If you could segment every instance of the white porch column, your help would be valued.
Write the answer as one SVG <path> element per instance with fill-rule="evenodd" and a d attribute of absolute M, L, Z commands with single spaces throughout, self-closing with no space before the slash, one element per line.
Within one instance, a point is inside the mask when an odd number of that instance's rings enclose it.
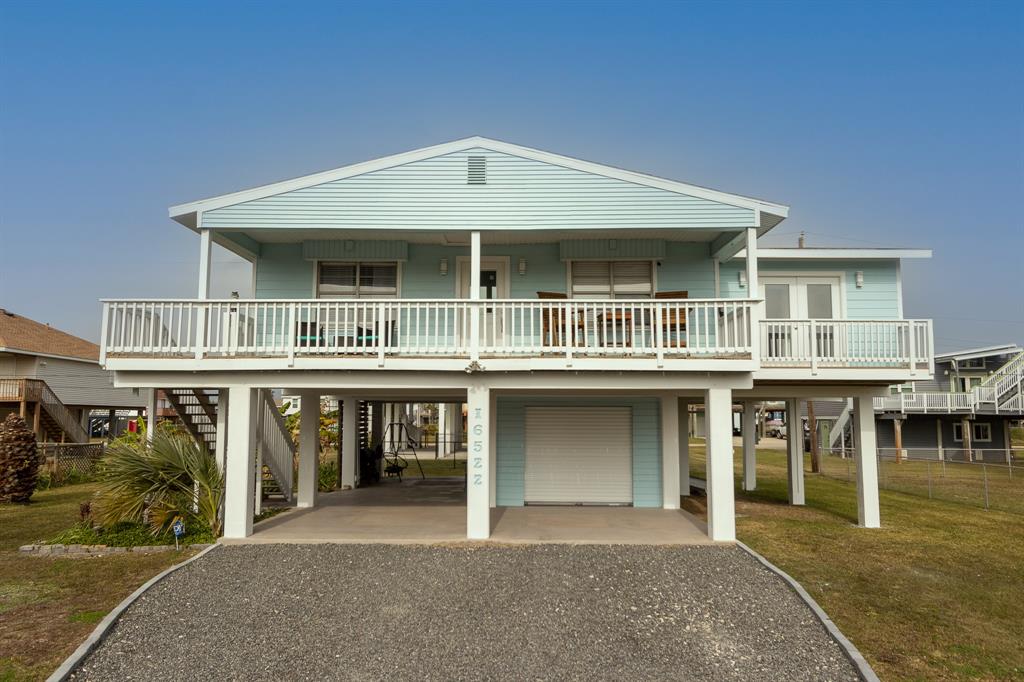
<path fill-rule="evenodd" d="M 679 456 L 681 439 L 684 437 L 681 433 L 679 414 L 679 398 L 675 395 L 663 395 L 660 401 L 662 444 L 662 453 L 663 509 L 680 509 L 680 489 L 681 483 L 679 469 L 680 460 Z"/>
<path fill-rule="evenodd" d="M 478 385 L 468 388 L 468 420 L 467 537 L 471 539 L 487 539 L 490 535 L 490 492 L 491 482 L 490 469 L 491 459 L 490 446 L 491 414 L 490 390 L 485 386 Z"/>
<path fill-rule="evenodd" d="M 315 391 L 301 391 L 300 395 L 300 421 L 297 507 L 315 507 L 318 490 L 320 445 L 319 438 L 320 412 L 320 395 Z"/>
<path fill-rule="evenodd" d="M 245 386 L 229 388 L 230 410 L 228 414 L 228 441 L 224 511 L 224 538 L 243 538 L 252 534 L 255 487 L 255 416 L 256 390 Z"/>
<path fill-rule="evenodd" d="M 472 231 L 471 236 L 470 290 L 470 298 L 474 300 L 480 300 L 481 262 L 481 237 L 479 231 Z M 479 351 L 481 320 L 481 310 L 476 306 L 470 309 L 470 339 L 471 361 L 479 361 Z"/>
<path fill-rule="evenodd" d="M 757 227 L 751 227 L 746 229 L 746 256 L 747 298 L 760 299 L 758 264 L 757 233 Z M 750 321 L 750 339 L 753 359 L 760 359 L 760 307 L 755 305 L 751 308 Z"/>
<path fill-rule="evenodd" d="M 340 480 L 342 489 L 352 489 L 355 485 L 356 462 L 358 458 L 358 432 L 357 421 L 359 408 L 357 399 L 353 396 L 344 396 L 341 407 L 342 415 L 342 450 Z"/>
<path fill-rule="evenodd" d="M 197 298 L 201 300 L 209 298 L 211 278 L 210 273 L 210 268 L 212 251 L 211 232 L 209 229 L 200 229 L 200 251 L 198 279 L 198 291 Z"/>
<path fill-rule="evenodd" d="M 152 442 L 156 432 L 158 416 L 157 415 L 158 408 L 157 407 L 158 402 L 157 397 L 158 393 L 158 389 L 154 388 L 149 391 L 147 399 L 146 418 L 146 426 L 147 432 L 146 434 L 147 442 Z"/>
<path fill-rule="evenodd" d="M 854 400 L 855 460 L 857 475 L 858 525 L 867 528 L 880 528 L 880 519 L 878 485 L 878 466 L 873 399 L 869 396 L 856 396 Z"/>
<path fill-rule="evenodd" d="M 496 508 L 497 470 L 497 394 L 493 391 L 489 391 L 489 415 L 487 432 L 489 441 L 488 446 L 489 460 L 488 464 L 489 480 L 489 508 Z"/>
<path fill-rule="evenodd" d="M 218 393 L 216 434 L 215 449 L 215 458 L 221 473 L 225 472 L 227 451 L 228 431 L 229 389 L 219 389 Z"/>
<path fill-rule="evenodd" d="M 752 400 L 743 404 L 742 422 L 741 426 L 743 459 L 743 490 L 751 491 L 756 489 L 756 436 L 757 424 L 756 405 Z"/>
<path fill-rule="evenodd" d="M 677 403 L 677 417 L 679 425 L 678 473 L 679 477 L 679 490 L 680 496 L 690 496 L 690 470 L 689 447 L 690 419 L 689 409 L 690 401 L 686 398 L 678 398 Z"/>
<path fill-rule="evenodd" d="M 707 484 L 708 528 L 709 536 L 713 541 L 728 542 L 735 541 L 735 508 L 733 470 L 732 424 L 732 390 L 727 388 L 710 388 L 705 391 L 705 411 L 707 447 Z"/>
<path fill-rule="evenodd" d="M 437 406 L 437 441 L 436 456 L 439 458 L 448 454 L 447 451 L 448 447 L 447 443 L 446 430 L 447 405 L 440 402 Z"/>
<path fill-rule="evenodd" d="M 787 440 L 787 463 L 788 495 L 789 503 L 793 505 L 805 505 L 804 480 L 803 444 L 803 429 L 799 414 L 799 401 L 795 399 L 786 400 Z"/>

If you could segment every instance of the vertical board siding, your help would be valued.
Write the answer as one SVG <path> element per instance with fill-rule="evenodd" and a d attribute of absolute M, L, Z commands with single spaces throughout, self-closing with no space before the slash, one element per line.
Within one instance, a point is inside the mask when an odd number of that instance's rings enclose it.
<path fill-rule="evenodd" d="M 290 228 L 491 229 L 544 228 L 741 228 L 755 225 L 753 210 L 503 153 L 480 148 L 447 154 L 203 212 L 202 228 Z M 486 156 L 486 184 L 467 184 L 468 156 Z"/>
<path fill-rule="evenodd" d="M 370 260 L 403 261 L 408 259 L 408 243 L 401 240 L 340 240 L 307 240 L 303 242 L 303 257 L 308 260 Z"/>
<path fill-rule="evenodd" d="M 560 259 L 565 260 L 576 260 L 597 259 L 604 260 L 627 259 L 660 259 L 665 257 L 666 253 L 665 241 L 657 239 L 628 239 L 614 238 L 606 239 L 565 240 L 560 241 Z"/>
<path fill-rule="evenodd" d="M 655 398 L 583 398 L 499 397 L 497 403 L 497 481 L 496 504 L 500 506 L 522 506 L 524 502 L 525 470 L 525 406 L 621 406 L 631 408 L 633 423 L 633 455 L 632 462 L 633 498 L 635 507 L 662 507 L 662 482 L 660 416 L 660 401 Z"/>

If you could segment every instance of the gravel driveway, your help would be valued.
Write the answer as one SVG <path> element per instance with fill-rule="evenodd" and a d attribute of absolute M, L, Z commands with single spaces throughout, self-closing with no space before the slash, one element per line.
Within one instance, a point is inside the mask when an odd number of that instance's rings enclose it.
<path fill-rule="evenodd" d="M 107 638 L 74 675 L 75 680 L 107 680 L 534 679 L 639 680 L 644 679 L 857 680 L 855 670 L 802 601 L 780 579 L 737 548 L 713 546 L 672 547 L 536 545 L 526 546 L 316 545 L 224 546 L 168 577 L 129 609 Z"/>

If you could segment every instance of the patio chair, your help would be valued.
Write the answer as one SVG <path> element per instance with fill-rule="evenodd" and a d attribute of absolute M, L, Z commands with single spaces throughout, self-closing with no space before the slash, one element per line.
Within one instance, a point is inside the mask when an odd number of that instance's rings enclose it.
<path fill-rule="evenodd" d="M 568 345 L 560 342 L 567 339 L 570 332 L 566 322 L 567 313 L 558 307 L 541 311 L 542 331 L 542 346 L 555 346 Z M 582 317 L 573 315 L 573 321 L 576 328 L 575 345 L 584 346 L 583 330 L 584 326 Z M 560 292 L 537 291 L 537 298 L 543 300 L 568 300 L 568 295 Z"/>
<path fill-rule="evenodd" d="M 685 308 L 671 308 L 662 312 L 661 321 L 661 328 L 663 344 L 668 347 L 682 348 L 686 346 L 685 336 L 687 323 L 687 312 Z M 654 295 L 654 299 L 688 299 L 688 291 L 684 290 L 657 291 Z"/>

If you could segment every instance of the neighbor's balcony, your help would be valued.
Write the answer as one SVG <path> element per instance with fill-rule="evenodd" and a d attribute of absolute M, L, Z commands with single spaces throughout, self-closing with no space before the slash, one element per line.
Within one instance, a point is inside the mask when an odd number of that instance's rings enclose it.
<path fill-rule="evenodd" d="M 101 346 L 104 364 L 115 369 L 173 368 L 202 369 L 332 369 L 521 370 L 536 369 L 649 369 L 755 371 L 760 367 L 793 370 L 809 375 L 826 368 L 928 368 L 931 356 L 931 323 L 919 321 L 772 321 L 753 323 L 758 301 L 742 299 L 571 300 L 567 299 L 431 300 L 393 299 L 232 300 L 105 300 Z"/>

